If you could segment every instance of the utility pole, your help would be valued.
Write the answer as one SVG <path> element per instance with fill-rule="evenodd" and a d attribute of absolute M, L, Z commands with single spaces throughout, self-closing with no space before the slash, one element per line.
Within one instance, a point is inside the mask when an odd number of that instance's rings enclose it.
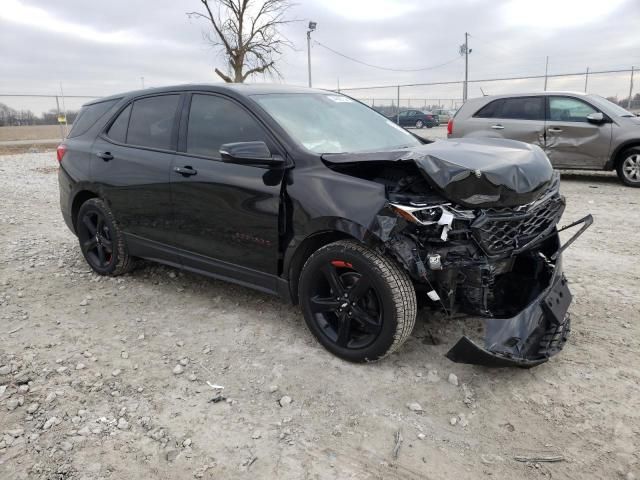
<path fill-rule="evenodd" d="M 589 74 L 589 67 L 587 67 L 585 77 L 585 81 L 584 92 L 587 93 L 588 80 Z"/>
<path fill-rule="evenodd" d="M 630 109 L 632 104 L 632 100 L 633 82 L 634 70 L 634 66 L 632 66 L 631 69 L 630 85 L 628 103 L 627 108 Z"/>
<path fill-rule="evenodd" d="M 544 83 L 544 91 L 548 90 L 547 89 L 547 83 L 548 79 L 547 74 L 548 76 L 548 70 L 549 58 L 547 55 L 546 58 L 545 70 Z"/>
<path fill-rule="evenodd" d="M 465 32 L 465 40 L 464 44 L 460 46 L 459 51 L 460 54 L 465 56 L 465 78 L 463 88 L 463 102 L 466 102 L 468 95 L 468 56 L 472 51 L 468 45 L 468 39 L 469 35 L 468 32 Z"/>
<path fill-rule="evenodd" d="M 308 85 L 310 89 L 312 86 L 311 63 L 311 57 L 310 53 L 311 49 L 311 32 L 315 31 L 317 24 L 316 22 L 310 21 L 308 25 L 307 36 L 308 63 Z"/>
<path fill-rule="evenodd" d="M 143 90 L 145 87 L 144 76 L 139 77 L 141 78 L 141 86 Z"/>
<path fill-rule="evenodd" d="M 399 120 L 400 110 L 400 87 L 398 84 L 397 89 L 397 112 L 396 114 L 398 126 L 400 124 Z"/>

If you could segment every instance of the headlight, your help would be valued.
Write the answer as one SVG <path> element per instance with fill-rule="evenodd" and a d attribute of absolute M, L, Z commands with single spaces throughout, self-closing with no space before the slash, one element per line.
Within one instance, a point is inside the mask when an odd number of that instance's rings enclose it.
<path fill-rule="evenodd" d="M 468 220 L 476 218 L 472 211 L 462 211 L 454 208 L 447 204 L 432 206 L 412 206 L 396 204 L 390 204 L 392 209 L 401 217 L 410 222 L 422 225 L 445 224 L 440 220 L 446 220 L 446 223 L 450 223 L 450 219 L 461 219 Z"/>

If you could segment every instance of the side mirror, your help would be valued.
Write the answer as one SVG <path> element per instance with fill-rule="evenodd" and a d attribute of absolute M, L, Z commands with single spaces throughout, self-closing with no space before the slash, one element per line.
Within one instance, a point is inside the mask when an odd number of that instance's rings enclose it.
<path fill-rule="evenodd" d="M 221 146 L 219 151 L 223 162 L 228 163 L 251 165 L 278 166 L 284 164 L 284 159 L 279 156 L 272 156 L 270 151 L 265 142 L 259 141 L 253 141 L 249 142 L 238 142 L 225 144 Z"/>
<path fill-rule="evenodd" d="M 605 120 L 603 113 L 599 112 L 596 112 L 589 114 L 586 118 L 588 122 L 592 123 L 597 124 L 603 123 Z"/>

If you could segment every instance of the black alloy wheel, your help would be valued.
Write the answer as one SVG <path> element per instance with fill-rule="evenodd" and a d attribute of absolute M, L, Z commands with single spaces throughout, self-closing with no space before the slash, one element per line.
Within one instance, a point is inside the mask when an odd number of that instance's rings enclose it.
<path fill-rule="evenodd" d="M 398 349 L 413 329 L 416 315 L 416 300 L 414 287 L 406 272 L 392 260 L 352 240 L 343 240 L 322 247 L 307 260 L 300 276 L 299 297 L 307 325 L 312 333 L 325 348 L 340 358 L 354 362 L 375 361 Z"/>
<path fill-rule="evenodd" d="M 382 315 L 379 297 L 370 280 L 354 269 L 352 264 L 341 260 L 333 260 L 320 267 L 321 275 L 317 275 L 313 284 L 309 301 L 315 320 L 323 333 L 332 342 L 341 348 L 358 349 L 371 345 L 382 331 Z"/>
<path fill-rule="evenodd" d="M 115 276 L 131 271 L 133 265 L 133 259 L 129 256 L 123 235 L 111 211 L 104 201 L 98 198 L 93 198 L 86 201 L 80 208 L 76 220 L 76 231 L 82 253 L 87 262 L 97 274 Z"/>

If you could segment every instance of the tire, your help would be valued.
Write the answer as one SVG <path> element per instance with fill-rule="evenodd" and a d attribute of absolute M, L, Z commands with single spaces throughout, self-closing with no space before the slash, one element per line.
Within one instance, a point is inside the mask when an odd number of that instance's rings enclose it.
<path fill-rule="evenodd" d="M 134 266 L 133 258 L 129 255 L 124 236 L 111 210 L 102 199 L 92 198 L 83 203 L 79 210 L 76 220 L 76 231 L 83 256 L 91 268 L 98 274 L 108 276 L 117 276 L 129 272 Z"/>
<path fill-rule="evenodd" d="M 415 128 L 420 129 L 422 129 L 424 126 L 424 122 L 421 120 L 417 120 L 415 124 Z"/>
<path fill-rule="evenodd" d="M 432 128 L 433 126 L 434 125 L 427 124 L 427 128 Z"/>
<path fill-rule="evenodd" d="M 391 259 L 384 257 L 355 241 L 343 240 L 324 246 L 311 255 L 302 269 L 299 285 L 299 297 L 306 324 L 315 337 L 328 351 L 345 360 L 353 362 L 367 362 L 379 360 L 397 350 L 409 336 L 415 324 L 417 306 L 415 290 L 407 273 Z"/>
<path fill-rule="evenodd" d="M 636 187 L 640 187 L 640 148 L 634 147 L 623 152 L 618 163 L 616 168 L 619 179 L 627 186 Z"/>

